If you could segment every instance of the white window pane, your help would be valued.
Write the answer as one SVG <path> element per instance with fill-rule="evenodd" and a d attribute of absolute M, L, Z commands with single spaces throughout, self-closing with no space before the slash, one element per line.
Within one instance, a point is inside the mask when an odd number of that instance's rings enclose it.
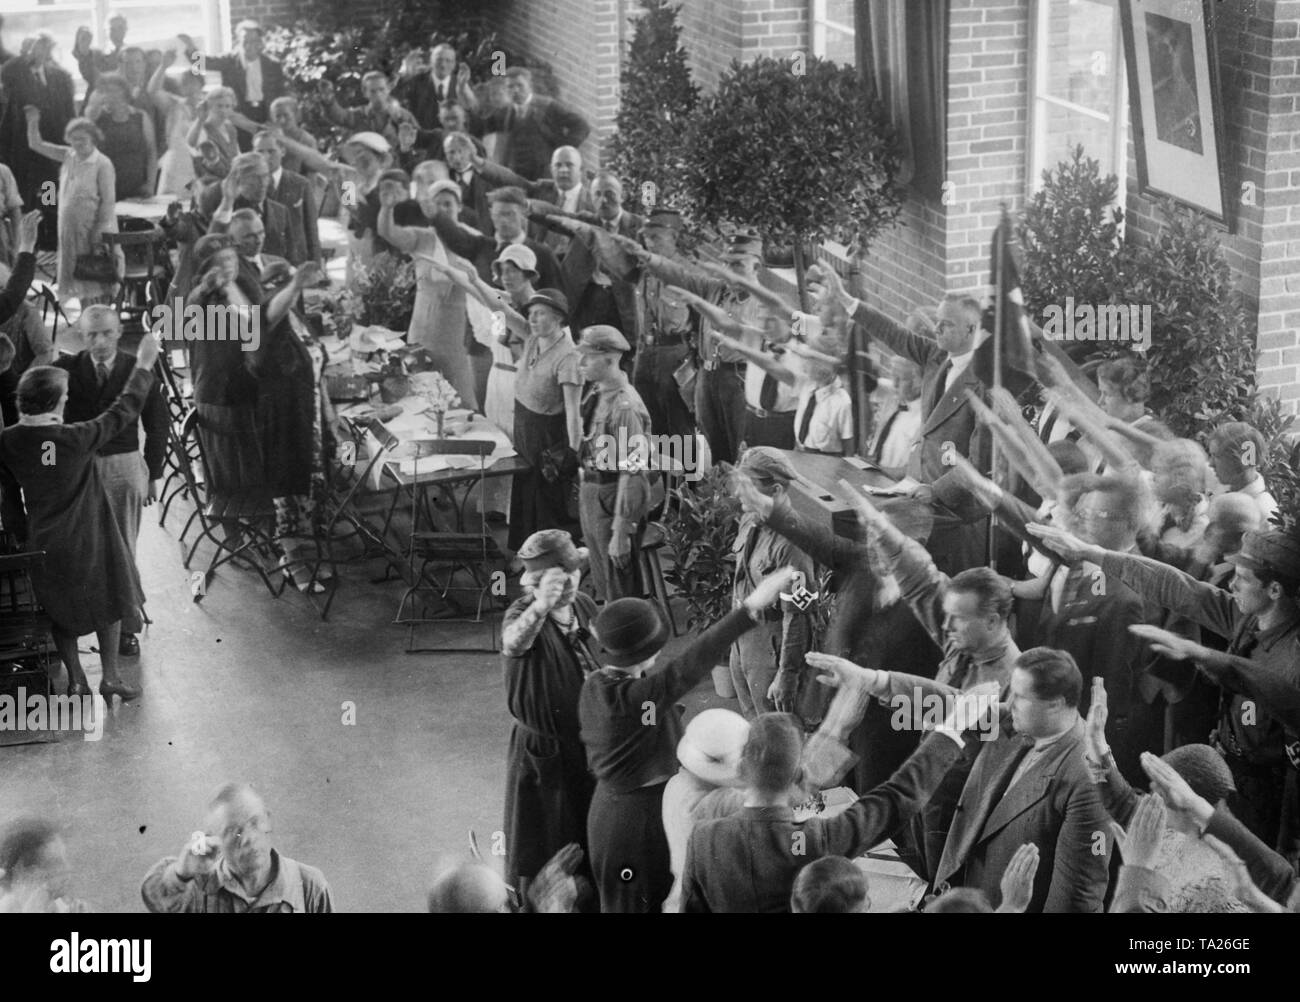
<path fill-rule="evenodd" d="M 1040 113 L 1046 117 L 1045 144 L 1041 154 L 1044 165 L 1050 168 L 1058 162 L 1069 158 L 1075 145 L 1082 144 L 1086 155 L 1101 162 L 1103 172 L 1113 172 L 1112 127 L 1110 123 L 1065 107 L 1046 102 L 1040 102 Z"/>
<path fill-rule="evenodd" d="M 1108 115 L 1111 111 L 1119 54 L 1113 50 L 1116 11 L 1113 3 L 1102 0 L 1051 0 L 1046 21 L 1046 37 L 1042 55 L 1046 62 L 1046 94 Z"/>

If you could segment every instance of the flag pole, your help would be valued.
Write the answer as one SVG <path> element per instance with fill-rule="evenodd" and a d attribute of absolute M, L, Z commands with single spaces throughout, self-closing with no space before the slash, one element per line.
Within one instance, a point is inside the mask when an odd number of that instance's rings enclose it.
<path fill-rule="evenodd" d="M 1009 219 L 1005 201 L 1000 205 L 1001 215 L 995 231 L 993 256 L 995 286 L 993 348 L 993 387 L 1000 390 L 1002 383 L 1002 343 L 1003 305 L 1005 289 L 1004 245 L 1006 238 L 1004 223 Z M 990 515 L 986 542 L 988 567 L 997 572 L 996 538 L 997 516 L 996 511 Z M 991 441 L 991 467 L 989 473 L 990 479 L 995 480 L 998 461 L 998 443 L 995 434 Z"/>

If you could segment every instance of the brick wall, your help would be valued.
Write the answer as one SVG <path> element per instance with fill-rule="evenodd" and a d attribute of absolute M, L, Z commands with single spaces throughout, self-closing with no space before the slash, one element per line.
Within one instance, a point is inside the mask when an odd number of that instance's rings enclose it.
<path fill-rule="evenodd" d="M 1219 5 L 1215 42 L 1219 55 L 1229 169 L 1228 182 L 1237 213 L 1236 234 L 1221 230 L 1220 240 L 1252 321 L 1257 323 L 1258 383 L 1276 394 L 1294 410 L 1300 402 L 1300 71 L 1300 3 L 1295 0 L 1245 0 L 1240 4 Z M 1135 147 L 1130 139 L 1127 202 L 1129 238 L 1141 241 L 1158 231 L 1154 201 L 1138 192 Z"/>
<path fill-rule="evenodd" d="M 232 27 L 243 19 L 253 19 L 267 25 L 288 23 L 293 20 L 297 9 L 302 5 L 296 0 L 230 0 L 230 22 Z M 357 7 L 362 8 L 369 5 L 360 2 Z"/>

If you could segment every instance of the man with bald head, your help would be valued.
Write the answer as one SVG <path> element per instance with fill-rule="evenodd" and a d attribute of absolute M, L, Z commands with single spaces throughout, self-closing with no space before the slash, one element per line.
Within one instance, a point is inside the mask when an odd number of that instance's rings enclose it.
<path fill-rule="evenodd" d="M 581 154 L 574 146 L 560 146 L 553 152 L 550 165 L 551 177 L 529 181 L 499 164 L 485 162 L 479 166 L 483 175 L 491 185 L 514 185 L 525 191 L 529 198 L 548 203 L 569 214 L 595 214 L 596 206 L 589 185 L 584 182 Z M 550 231 L 540 224 L 534 224 L 533 236 L 553 249 L 558 258 L 562 259 L 571 240 L 568 234 Z"/>
<path fill-rule="evenodd" d="M 151 505 L 159 497 L 167 443 L 168 415 L 157 380 L 153 382 L 139 416 L 100 449 L 95 462 L 117 526 L 134 562 L 143 507 Z M 87 347 L 76 355 L 60 357 L 52 364 L 68 372 L 68 398 L 64 414 L 65 423 L 89 422 L 110 409 L 123 391 L 135 367 L 136 357 L 118 349 L 122 331 L 118 312 L 107 305 L 91 305 L 83 311 L 77 323 Z M 139 655 L 138 635 L 144 627 L 139 609 L 122 619 L 119 654 L 127 657 Z M 140 451 L 140 427 L 145 431 L 143 458 Z"/>
<path fill-rule="evenodd" d="M 438 875 L 428 893 L 428 911 L 432 914 L 486 914 L 512 911 L 509 890 L 500 876 L 485 863 L 478 861 L 465 861 L 443 871 Z"/>
<path fill-rule="evenodd" d="M 258 793 L 247 783 L 226 783 L 211 798 L 203 830 L 193 833 L 177 856 L 162 859 L 150 869 L 140 888 L 147 910 L 157 913 L 328 913 L 334 911 L 329 886 L 320 870 L 280 854 L 272 845 L 270 814 Z"/>

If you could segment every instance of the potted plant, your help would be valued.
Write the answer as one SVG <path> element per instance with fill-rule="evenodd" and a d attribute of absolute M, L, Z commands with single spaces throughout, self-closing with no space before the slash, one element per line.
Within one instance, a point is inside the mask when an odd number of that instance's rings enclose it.
<path fill-rule="evenodd" d="M 665 546 L 672 559 L 672 566 L 664 571 L 664 578 L 686 599 L 688 617 L 687 626 L 692 633 L 699 633 L 720 620 L 731 610 L 735 560 L 732 550 L 741 516 L 741 506 L 729 489 L 727 472 L 716 466 L 695 483 L 687 482 L 671 491 L 676 504 L 671 514 L 664 519 Z M 720 696 L 735 698 L 728 666 L 716 666 L 713 673 L 715 688 Z"/>

